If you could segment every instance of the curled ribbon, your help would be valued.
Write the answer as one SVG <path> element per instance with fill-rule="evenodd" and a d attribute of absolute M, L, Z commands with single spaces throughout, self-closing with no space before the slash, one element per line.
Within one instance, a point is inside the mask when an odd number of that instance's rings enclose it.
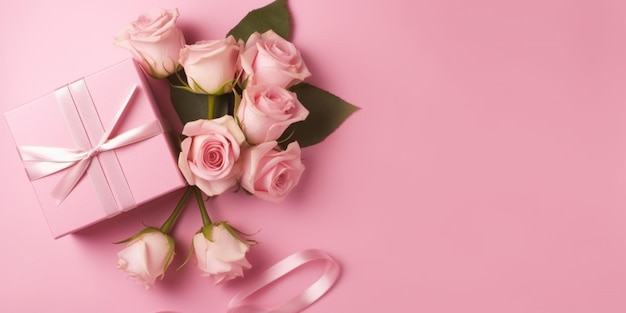
<path fill-rule="evenodd" d="M 315 249 L 310 249 L 297 252 L 289 256 L 275 264 L 262 273 L 259 277 L 233 297 L 227 308 L 227 313 L 293 313 L 300 312 L 323 296 L 335 283 L 340 273 L 340 267 L 332 258 L 329 254 L 321 250 Z M 319 260 L 325 261 L 326 265 L 324 272 L 321 277 L 305 290 L 301 293 L 288 301 L 273 308 L 267 308 L 252 304 L 245 303 L 246 299 L 275 281 L 299 267 L 311 262 Z"/>
<path fill-rule="evenodd" d="M 24 162 L 30 162 L 35 163 L 25 167 L 30 180 L 36 180 L 69 168 L 69 169 L 52 191 L 52 195 L 58 207 L 77 184 L 85 173 L 91 163 L 92 158 L 103 152 L 123 147 L 155 136 L 163 132 L 162 126 L 158 120 L 153 121 L 126 131 L 113 138 L 110 138 L 123 116 L 137 89 L 137 85 L 134 85 L 130 93 L 113 119 L 111 124 L 106 130 L 98 142 L 91 148 L 86 150 L 75 148 L 71 148 L 36 146 L 23 146 L 17 147 Z"/>
<path fill-rule="evenodd" d="M 260 276 L 249 285 L 237 293 L 231 300 L 227 307 L 227 313 L 295 313 L 300 312 L 315 302 L 325 294 L 335 284 L 340 272 L 340 267 L 329 254 L 321 250 L 315 249 L 309 249 L 294 253 L 275 264 L 260 274 Z M 267 308 L 252 304 L 244 303 L 246 299 L 275 281 L 303 265 L 318 260 L 326 261 L 326 266 L 324 272 L 321 277 L 304 291 L 288 301 L 273 308 Z M 154 313 L 179 313 L 174 311 L 160 311 Z"/>

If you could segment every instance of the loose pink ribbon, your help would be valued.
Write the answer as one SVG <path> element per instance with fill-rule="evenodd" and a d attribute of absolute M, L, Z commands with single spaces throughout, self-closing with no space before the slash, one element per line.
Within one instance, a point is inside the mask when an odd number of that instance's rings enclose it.
<path fill-rule="evenodd" d="M 259 277 L 235 295 L 227 306 L 227 313 L 295 313 L 300 312 L 315 302 L 325 294 L 335 283 L 340 273 L 340 267 L 329 254 L 321 250 L 315 249 L 309 249 L 294 253 L 280 261 L 261 273 Z M 326 266 L 324 272 L 321 277 L 304 291 L 288 301 L 273 308 L 268 308 L 253 304 L 246 303 L 246 299 L 292 271 L 308 263 L 321 260 L 326 262 Z M 174 311 L 159 311 L 158 313 L 178 313 Z"/>
<path fill-rule="evenodd" d="M 340 272 L 340 267 L 332 258 L 329 254 L 321 250 L 313 249 L 308 249 L 293 254 L 280 261 L 259 275 L 260 276 L 249 285 L 237 293 L 227 306 L 227 313 L 292 313 L 299 312 L 315 302 L 325 294 L 335 284 Z M 275 281 L 296 269 L 308 263 L 319 260 L 324 261 L 326 265 L 324 272 L 320 278 L 305 290 L 301 293 L 288 301 L 273 308 L 268 308 L 253 304 L 246 303 L 246 299 Z"/>
<path fill-rule="evenodd" d="M 127 146 L 157 135 L 163 132 L 162 126 L 158 120 L 153 121 L 126 131 L 113 138 L 109 138 L 118 125 L 138 86 L 134 85 L 130 93 L 113 119 L 110 125 L 96 144 L 91 148 L 86 150 L 75 148 L 71 148 L 36 146 L 22 146 L 18 148 L 24 162 L 30 162 L 35 163 L 25 168 L 31 180 L 36 180 L 69 168 L 67 172 L 53 189 L 52 195 L 59 206 L 77 184 L 83 176 L 91 163 L 92 158 L 103 152 Z"/>

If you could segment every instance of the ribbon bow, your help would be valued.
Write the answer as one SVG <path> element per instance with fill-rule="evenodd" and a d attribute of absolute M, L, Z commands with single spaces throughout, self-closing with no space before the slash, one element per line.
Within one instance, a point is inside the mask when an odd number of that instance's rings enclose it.
<path fill-rule="evenodd" d="M 123 116 L 137 89 L 135 84 L 109 126 L 100 139 L 91 149 L 85 150 L 74 148 L 51 147 L 41 146 L 23 146 L 17 147 L 24 162 L 34 163 L 25 168 L 30 180 L 36 180 L 69 168 L 69 169 L 52 191 L 52 195 L 56 202 L 57 206 L 61 204 L 78 183 L 85 173 L 94 157 L 103 152 L 115 149 L 141 141 L 157 135 L 163 132 L 160 122 L 156 120 L 126 131 L 113 138 L 110 138 Z"/>

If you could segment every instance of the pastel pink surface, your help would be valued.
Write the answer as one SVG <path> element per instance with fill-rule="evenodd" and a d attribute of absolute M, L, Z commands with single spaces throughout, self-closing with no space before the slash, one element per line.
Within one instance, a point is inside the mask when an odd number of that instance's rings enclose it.
<path fill-rule="evenodd" d="M 626 312 L 626 87 L 626 3 L 609 0 L 592 1 L 402 0 L 390 2 L 290 0 L 294 26 L 293 42 L 300 48 L 313 75 L 309 81 L 363 108 L 322 144 L 304 149 L 306 171 L 298 188 L 281 204 L 267 203 L 240 193 L 227 193 L 207 202 L 215 220 L 226 219 L 261 242 L 249 252 L 253 268 L 241 279 L 216 288 L 190 264 L 176 272 L 172 270 L 148 292 L 115 269 L 117 246 L 110 243 L 137 232 L 144 225 L 160 225 L 181 196 L 179 192 L 60 240 L 52 241 L 6 127 L 0 128 L 2 178 L 0 224 L 3 252 L 0 312 L 152 312 L 170 310 L 181 312 L 223 312 L 230 298 L 260 272 L 288 254 L 308 247 L 326 250 L 341 263 L 343 271 L 336 287 L 305 312 L 604 312 Z M 270 1 L 111 1 L 96 3 L 73 0 L 0 3 L 3 50 L 2 112 L 8 111 L 57 86 L 125 59 L 130 54 L 111 45 L 113 35 L 139 14 L 155 6 L 179 8 L 187 42 L 221 37 L 247 12 Z M 193 233 L 201 226 L 198 211 L 191 204 L 174 232 L 178 248 L 174 268 L 185 259 Z M 315 280 L 315 268 L 291 280 L 264 302 Z M 150 80 L 160 107 L 173 120 L 166 83 Z"/>

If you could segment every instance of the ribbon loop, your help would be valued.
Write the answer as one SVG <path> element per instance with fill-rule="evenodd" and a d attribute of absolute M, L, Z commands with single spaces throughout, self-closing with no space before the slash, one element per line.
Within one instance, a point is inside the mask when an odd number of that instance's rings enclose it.
<path fill-rule="evenodd" d="M 321 250 L 315 249 L 308 249 L 293 254 L 275 264 L 264 272 L 250 285 L 246 287 L 233 297 L 227 308 L 227 313 L 292 313 L 299 312 L 315 302 L 325 294 L 335 284 L 340 272 L 340 267 L 332 258 L 329 254 Z M 326 266 L 324 272 L 320 278 L 300 294 L 282 304 L 274 308 L 265 308 L 254 304 L 244 303 L 246 299 L 275 281 L 296 269 L 308 263 L 319 260 L 326 261 Z"/>

